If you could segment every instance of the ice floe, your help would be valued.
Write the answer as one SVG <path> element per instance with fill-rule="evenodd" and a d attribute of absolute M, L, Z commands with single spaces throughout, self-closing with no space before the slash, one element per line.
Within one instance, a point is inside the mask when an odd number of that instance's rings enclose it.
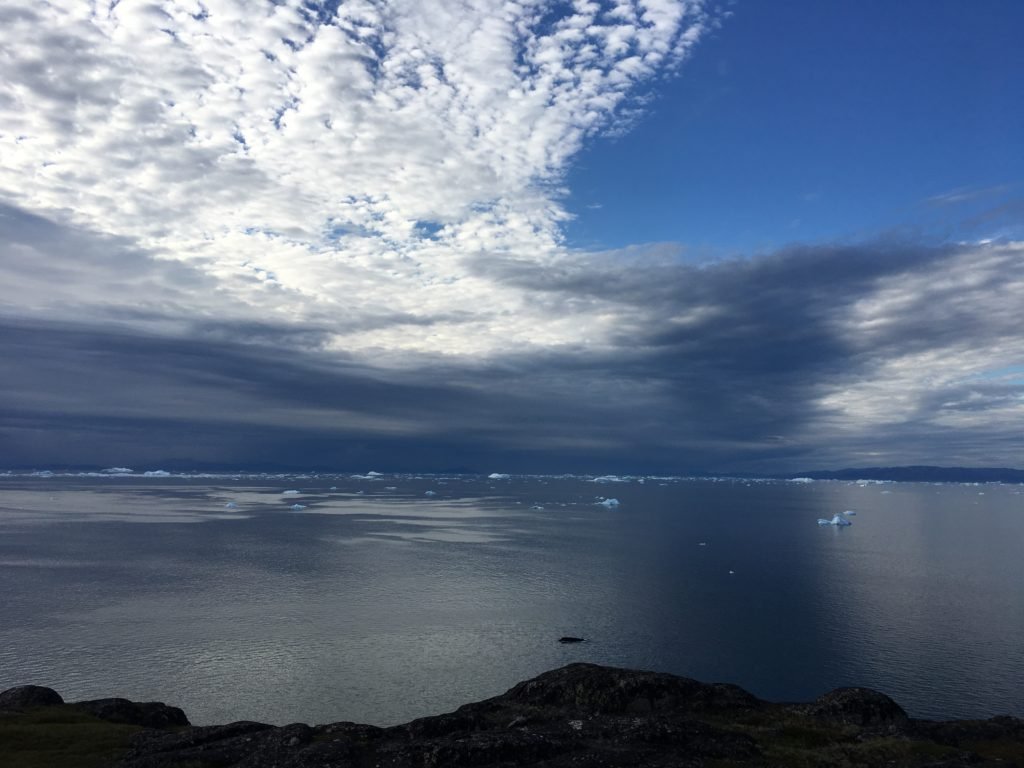
<path fill-rule="evenodd" d="M 843 527 L 852 525 L 852 522 L 848 520 L 843 516 L 837 513 L 832 519 L 819 518 L 817 522 L 819 526 L 826 526 L 830 525 L 839 527 Z"/>
<path fill-rule="evenodd" d="M 615 498 L 608 498 L 604 500 L 599 502 L 598 501 L 598 505 L 603 506 L 610 509 L 617 508 L 620 504 L 619 500 Z"/>
<path fill-rule="evenodd" d="M 228 501 L 224 506 L 224 508 L 229 509 L 235 509 L 239 508 L 237 503 L 233 501 Z"/>
<path fill-rule="evenodd" d="M 511 475 L 500 473 L 492 473 L 488 475 L 488 479 L 497 480 L 509 479 Z"/>
<path fill-rule="evenodd" d="M 427 496 L 437 496 L 436 492 L 432 490 L 429 490 L 425 492 L 426 497 Z"/>
<path fill-rule="evenodd" d="M 296 495 L 300 494 L 300 491 L 295 489 L 290 489 L 282 492 L 282 495 Z"/>
<path fill-rule="evenodd" d="M 291 505 L 290 509 L 294 511 L 298 511 L 302 510 L 306 508 L 306 506 L 298 503 L 294 503 L 296 504 Z"/>
<path fill-rule="evenodd" d="M 161 470 L 151 470 L 143 473 L 143 477 L 170 477 L 171 473 L 167 471 Z"/>

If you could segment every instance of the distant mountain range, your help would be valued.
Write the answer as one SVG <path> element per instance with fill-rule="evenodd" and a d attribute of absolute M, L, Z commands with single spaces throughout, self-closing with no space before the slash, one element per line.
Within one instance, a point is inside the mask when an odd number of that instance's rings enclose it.
<path fill-rule="evenodd" d="M 903 466 L 901 467 L 874 467 L 811 471 L 795 473 L 788 477 L 806 477 L 816 479 L 854 480 L 861 479 L 914 482 L 989 482 L 1024 483 L 1024 470 L 1019 469 L 995 467 L 949 467 L 927 466 Z"/>

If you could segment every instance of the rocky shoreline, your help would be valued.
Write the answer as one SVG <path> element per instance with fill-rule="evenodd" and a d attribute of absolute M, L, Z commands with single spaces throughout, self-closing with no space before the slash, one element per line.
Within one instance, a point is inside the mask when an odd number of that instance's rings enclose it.
<path fill-rule="evenodd" d="M 279 727 L 248 721 L 212 726 L 191 727 L 183 710 L 163 704 L 103 699 L 66 704 L 53 689 L 25 685 L 0 693 L 0 764 L 6 768 L 71 767 L 151 768 L 447 768 L 533 766 L 556 768 L 638 767 L 819 766 L 1024 767 L 1024 720 L 1007 716 L 975 721 L 932 722 L 910 718 L 899 705 L 883 694 L 864 688 L 838 689 L 807 703 L 774 703 L 761 700 L 735 685 L 706 683 L 667 674 L 572 663 L 520 683 L 502 695 L 463 706 L 453 712 L 385 728 L 346 722 L 314 726 L 295 724 Z"/>

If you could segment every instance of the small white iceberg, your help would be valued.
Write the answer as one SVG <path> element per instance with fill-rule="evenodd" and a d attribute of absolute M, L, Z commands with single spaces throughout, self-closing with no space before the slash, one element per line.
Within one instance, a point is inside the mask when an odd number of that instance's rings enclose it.
<path fill-rule="evenodd" d="M 426 497 L 427 496 L 436 496 L 436 492 L 432 490 L 429 490 L 425 492 Z"/>
<path fill-rule="evenodd" d="M 306 508 L 306 506 L 301 504 L 296 503 L 296 504 L 291 505 L 290 509 L 294 511 L 300 511 Z"/>
<path fill-rule="evenodd" d="M 852 516 L 857 514 L 857 512 L 853 510 L 844 510 L 843 514 L 848 516 Z"/>
<path fill-rule="evenodd" d="M 509 474 L 497 473 L 492 473 L 488 475 L 488 479 L 497 480 L 502 480 L 511 478 Z"/>
<path fill-rule="evenodd" d="M 171 473 L 167 471 L 163 470 L 151 470 L 143 473 L 143 477 L 170 477 Z"/>
<path fill-rule="evenodd" d="M 852 522 L 846 519 L 842 515 L 836 514 L 833 518 L 829 519 L 819 518 L 817 522 L 819 526 L 826 526 L 830 525 L 840 527 L 844 527 L 852 525 Z"/>
<path fill-rule="evenodd" d="M 597 503 L 600 505 L 609 509 L 617 508 L 620 504 L 619 500 L 615 498 L 608 498 L 604 500 Z"/>
<path fill-rule="evenodd" d="M 282 492 L 282 495 L 296 495 L 300 494 L 300 490 L 291 489 L 290 490 L 286 490 Z"/>
<path fill-rule="evenodd" d="M 233 501 L 229 501 L 223 506 L 227 509 L 235 509 L 239 508 L 237 503 Z"/>

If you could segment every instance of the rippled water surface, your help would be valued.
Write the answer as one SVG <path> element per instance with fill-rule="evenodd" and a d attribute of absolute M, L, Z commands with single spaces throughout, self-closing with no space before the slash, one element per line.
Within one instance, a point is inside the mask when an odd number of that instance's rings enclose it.
<path fill-rule="evenodd" d="M 1021 486 L 759 482 L 661 479 L 596 482 L 588 478 L 381 477 L 0 477 L 0 689 L 20 683 L 50 684 L 70 699 L 115 695 L 181 705 L 197 724 L 252 718 L 275 723 L 350 720 L 389 725 L 502 692 L 517 681 L 572 660 L 654 669 L 739 684 L 768 699 L 808 699 L 836 686 L 858 684 L 885 690 L 917 717 L 1024 716 L 1024 497 Z M 847 509 L 853 525 L 843 529 L 815 524 Z M 588 643 L 564 647 L 555 641 L 564 634 L 585 636 Z"/>

